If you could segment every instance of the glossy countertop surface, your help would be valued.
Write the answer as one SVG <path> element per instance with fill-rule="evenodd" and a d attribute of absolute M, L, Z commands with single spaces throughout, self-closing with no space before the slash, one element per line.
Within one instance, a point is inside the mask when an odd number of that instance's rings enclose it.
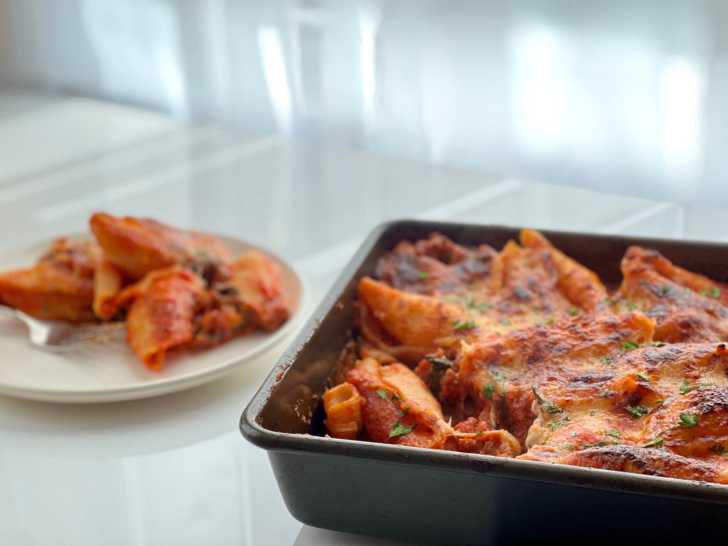
<path fill-rule="evenodd" d="M 90 212 L 101 209 L 116 213 L 151 216 L 176 225 L 237 236 L 273 250 L 295 265 L 313 289 L 310 308 L 318 302 L 368 231 L 383 220 L 406 217 L 728 241 L 725 212 L 639 198 L 618 196 L 516 179 L 500 179 L 330 146 L 293 144 L 275 137 L 247 136 L 212 126 L 183 126 L 161 115 L 90 100 L 4 91 L 0 101 L 0 248 L 9 248 L 59 234 L 83 230 Z M 240 413 L 290 339 L 209 385 L 153 399 L 113 404 L 63 405 L 29 402 L 0 396 L 0 545 L 157 545 L 234 544 L 279 545 L 388 543 L 303 527 L 286 511 L 264 452 L 245 442 L 236 429 Z"/>
<path fill-rule="evenodd" d="M 186 119 L 235 127 L 258 134 L 282 134 L 298 140 L 343 143 L 378 153 L 474 170 L 494 176 L 520 176 L 633 195 L 728 207 L 725 191 L 728 91 L 728 4 L 719 0 L 612 2 L 581 2 L 549 0 L 522 2 L 383 0 L 228 0 L 185 2 L 95 2 L 87 0 L 28 0 L 0 3 L 0 80 L 54 89 L 71 89 L 90 96 L 142 105 Z"/>

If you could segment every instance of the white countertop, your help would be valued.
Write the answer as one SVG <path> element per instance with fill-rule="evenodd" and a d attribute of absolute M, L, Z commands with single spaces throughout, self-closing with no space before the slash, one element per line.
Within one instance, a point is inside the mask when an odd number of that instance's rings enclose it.
<path fill-rule="evenodd" d="M 214 127 L 185 127 L 157 114 L 83 99 L 47 97 L 5 91 L 0 98 L 0 249 L 84 228 L 91 210 L 151 216 L 173 224 L 234 235 L 265 246 L 291 261 L 308 279 L 316 304 L 364 236 L 375 224 L 392 218 L 411 217 L 718 240 L 728 240 L 725 213 L 518 180 L 490 180 L 478 175 L 341 149 L 287 143 L 272 137 L 247 137 Z M 236 427 L 244 407 L 284 348 L 286 342 L 210 385 L 155 399 L 100 405 L 57 405 L 0 398 L 0 545 L 178 545 L 392 544 L 303 527 L 285 509 L 264 451 L 244 442 Z"/>

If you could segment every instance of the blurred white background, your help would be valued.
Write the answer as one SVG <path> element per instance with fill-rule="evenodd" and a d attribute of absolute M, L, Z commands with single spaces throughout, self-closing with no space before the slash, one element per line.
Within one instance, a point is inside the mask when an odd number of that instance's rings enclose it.
<path fill-rule="evenodd" d="M 392 155 L 475 170 L 490 176 L 515 176 L 688 203 L 728 206 L 724 177 L 728 108 L 728 39 L 721 29 L 728 20 L 728 3 L 719 1 L 537 2 L 391 0 L 0 0 L 0 81 L 6 85 L 32 86 L 105 98 L 165 111 L 185 120 L 236 127 L 254 134 L 281 134 L 298 140 L 333 142 Z"/>

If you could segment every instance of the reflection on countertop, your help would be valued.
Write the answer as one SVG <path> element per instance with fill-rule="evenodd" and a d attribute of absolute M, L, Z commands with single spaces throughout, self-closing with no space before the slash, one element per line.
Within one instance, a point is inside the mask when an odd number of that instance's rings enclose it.
<path fill-rule="evenodd" d="M 723 29 L 728 21 L 728 3 L 711 1 L 610 3 L 550 1 L 516 3 L 461 1 L 300 0 L 158 3 L 98 3 L 81 0 L 44 3 L 55 24 L 32 16 L 34 3 L 7 5 L 0 25 L 0 80 L 69 90 L 162 110 L 184 119 L 233 127 L 255 134 L 278 135 L 304 142 L 328 143 L 476 171 L 487 176 L 528 178 L 612 192 L 713 206 L 728 206 L 728 194 L 723 187 L 728 108 L 728 39 Z"/>

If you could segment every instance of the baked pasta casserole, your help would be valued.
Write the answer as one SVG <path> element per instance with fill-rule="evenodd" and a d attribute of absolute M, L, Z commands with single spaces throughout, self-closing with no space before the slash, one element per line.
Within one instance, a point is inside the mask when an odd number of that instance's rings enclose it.
<path fill-rule="evenodd" d="M 335 377 L 323 397 L 326 429 L 332 437 L 456 451 L 713 482 L 728 483 L 728 310 L 728 286 L 677 266 L 654 250 L 631 246 L 621 261 L 622 284 L 609 291 L 597 275 L 552 246 L 541 234 L 528 228 L 498 251 L 490 246 L 464 247 L 436 233 L 424 240 L 401 242 L 378 262 L 374 276 L 360 279 L 357 292 L 357 322 L 352 341 L 343 349 Z"/>

